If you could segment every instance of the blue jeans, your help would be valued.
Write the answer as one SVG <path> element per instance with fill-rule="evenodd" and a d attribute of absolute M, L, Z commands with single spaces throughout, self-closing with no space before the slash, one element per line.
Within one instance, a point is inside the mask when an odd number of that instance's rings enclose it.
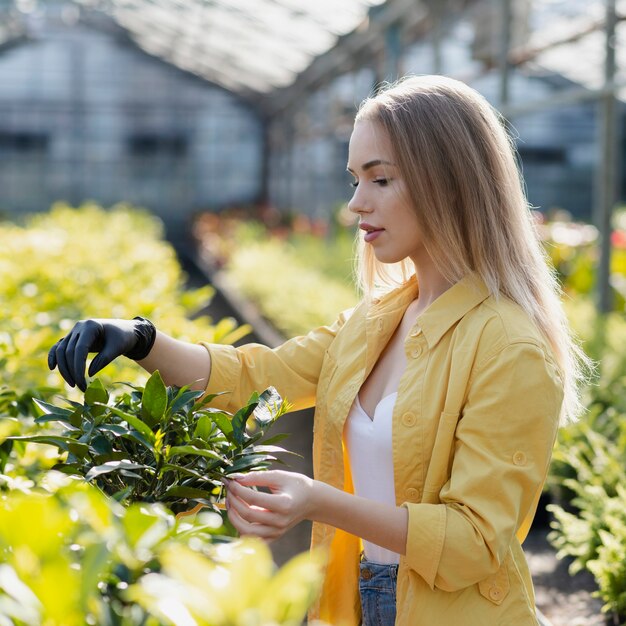
<path fill-rule="evenodd" d="M 363 555 L 360 565 L 359 588 L 362 611 L 362 626 L 394 626 L 396 613 L 396 587 L 398 566 L 380 564 L 367 561 Z"/>

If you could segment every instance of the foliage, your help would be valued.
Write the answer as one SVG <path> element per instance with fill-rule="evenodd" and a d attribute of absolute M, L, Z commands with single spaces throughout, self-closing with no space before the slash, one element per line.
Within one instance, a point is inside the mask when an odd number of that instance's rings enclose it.
<path fill-rule="evenodd" d="M 213 326 L 205 316 L 192 321 L 187 318 L 209 300 L 213 292 L 210 285 L 194 291 L 184 291 L 184 277 L 172 246 L 163 240 L 162 223 L 147 213 L 121 205 L 107 211 L 93 204 L 86 204 L 76 209 L 59 203 L 49 212 L 28 217 L 23 226 L 8 222 L 0 223 L 0 302 L 11 303 L 11 309 L 0 314 L 0 385 L 45 399 L 55 392 L 68 392 L 60 376 L 47 370 L 44 359 L 48 349 L 80 319 L 88 317 L 106 317 L 129 318 L 140 315 L 150 318 L 160 329 L 181 339 L 231 343 L 248 333 L 249 327 L 237 328 L 233 319 L 226 319 Z M 118 359 L 101 373 L 104 383 L 120 380 L 142 382 L 143 372 L 127 359 Z"/>
<path fill-rule="evenodd" d="M 275 241 L 263 241 L 239 249 L 229 262 L 227 269 L 227 277 L 234 286 L 258 306 L 262 314 L 271 320 L 276 327 L 286 336 L 294 336 L 307 333 L 313 328 L 332 323 L 340 311 L 356 305 L 356 295 L 354 289 L 331 279 L 299 261 L 289 248 Z M 258 280 L 258 272 L 250 272 L 251 267 L 262 268 L 261 273 L 272 280 Z"/>
<path fill-rule="evenodd" d="M 43 482 L 43 488 L 26 493 L 10 492 L 4 497 L 0 515 L 0 623 L 18 626 L 83 626 L 88 623 L 103 626 L 266 626 L 300 624 L 321 583 L 320 554 L 300 555 L 276 572 L 267 545 L 252 539 L 234 541 L 219 537 L 221 518 L 212 512 L 200 513 L 193 521 L 177 519 L 160 504 L 136 503 L 125 509 L 91 485 L 51 471 Z"/>
<path fill-rule="evenodd" d="M 322 238 L 310 229 L 299 228 L 289 232 L 282 226 L 271 235 L 261 223 L 226 218 L 223 222 L 208 215 L 203 217 L 196 226 L 196 236 L 200 238 L 202 247 L 218 265 L 223 267 L 228 281 L 261 311 L 285 336 L 290 337 L 306 333 L 313 328 L 331 323 L 340 311 L 356 305 L 357 295 L 352 280 L 353 235 L 344 229 L 330 239 Z M 270 277 L 272 280 L 258 280 L 259 274 Z M 257 268 L 257 272 L 250 272 L 251 267 Z"/>
<path fill-rule="evenodd" d="M 604 601 L 603 611 L 610 612 L 615 616 L 621 616 L 621 624 L 626 623 L 626 562 L 626 490 L 623 485 L 618 485 L 616 497 L 605 499 L 603 513 L 605 528 L 599 529 L 598 534 L 600 542 L 597 549 L 597 558 L 588 561 L 588 568 L 594 576 L 599 587 L 597 595 Z"/>
<path fill-rule="evenodd" d="M 266 626 L 300 624 L 321 583 L 320 554 L 299 556 L 276 573 L 268 548 L 261 541 L 231 539 L 232 531 L 210 507 L 219 510 L 220 476 L 234 471 L 262 469 L 274 458 L 280 436 L 264 439 L 266 431 L 286 407 L 271 391 L 254 397 L 233 416 L 211 408 L 198 391 L 165 387 L 157 372 L 142 386 L 145 374 L 122 358 L 104 370 L 79 403 L 77 390 L 68 390 L 57 373 L 46 372 L 45 353 L 79 318 L 149 316 L 162 330 L 187 340 L 232 343 L 249 332 L 228 319 L 211 326 L 209 319 L 186 320 L 211 297 L 211 287 L 185 293 L 183 275 L 171 247 L 162 240 L 162 225 L 150 215 L 121 206 L 106 211 L 92 204 L 76 209 L 58 205 L 49 213 L 28 218 L 24 226 L 0 223 L 0 301 L 12 304 L 0 319 L 0 624 L 20 626 L 166 626 Z M 163 504 L 182 511 L 192 500 L 206 506 L 194 516 L 176 517 Z M 132 381 L 108 392 L 113 380 Z M 60 405 L 51 399 L 58 392 L 68 397 Z M 114 494 L 125 506 L 103 492 Z"/>
<path fill-rule="evenodd" d="M 65 457 L 52 468 L 93 481 L 107 494 L 124 503 L 141 501 L 166 503 L 174 512 L 186 509 L 190 500 L 218 510 L 215 504 L 222 494 L 222 478 L 231 473 L 267 468 L 271 462 L 277 460 L 274 454 L 285 451 L 274 444 L 285 436 L 279 435 L 263 441 L 266 432 L 289 407 L 272 387 L 261 394 L 254 393 L 248 403 L 233 415 L 208 406 L 216 395 L 203 396 L 203 391 L 193 391 L 188 388 L 166 387 L 157 371 L 151 375 L 144 388 L 130 385 L 131 390 L 111 397 L 98 378 L 87 387 L 83 404 L 67 400 L 68 408 L 36 400 L 40 415 L 34 422 L 41 424 L 61 426 L 62 430 L 22 435 L 9 435 L 8 441 L 47 444 L 57 448 Z M 247 431 L 248 419 L 255 424 L 256 430 L 251 435 Z"/>
<path fill-rule="evenodd" d="M 626 548 L 625 493 L 622 486 L 626 484 L 626 357 L 622 348 L 626 340 L 626 321 L 620 313 L 612 313 L 603 317 L 597 315 L 589 302 L 571 301 L 567 304 L 570 318 L 584 341 L 585 350 L 600 364 L 597 379 L 586 391 L 586 404 L 588 411 L 580 420 L 561 429 L 553 458 L 549 481 L 553 496 L 557 503 L 550 507 L 554 517 L 550 539 L 561 557 L 568 556 L 573 559 L 569 569 L 573 573 L 585 567 L 593 574 L 599 587 L 598 594 L 605 602 L 605 610 L 611 613 L 618 623 L 625 611 L 626 573 L 619 559 L 620 551 Z"/>
<path fill-rule="evenodd" d="M 558 211 L 548 218 L 537 212 L 538 230 L 550 259 L 558 274 L 566 294 L 576 298 L 583 296 L 588 298 L 593 296 L 597 285 L 597 271 L 599 259 L 599 234 L 596 228 L 590 224 L 574 222 L 566 211 Z M 626 312 L 626 207 L 619 207 L 613 213 L 611 238 L 610 283 L 613 301 L 613 311 Z"/>

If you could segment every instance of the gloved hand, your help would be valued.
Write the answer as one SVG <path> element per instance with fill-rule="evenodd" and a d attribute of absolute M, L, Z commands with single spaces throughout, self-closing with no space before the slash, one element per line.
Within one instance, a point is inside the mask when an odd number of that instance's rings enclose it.
<path fill-rule="evenodd" d="M 70 332 L 53 346 L 48 353 L 48 365 L 51 370 L 58 366 L 59 371 L 65 380 L 73 387 L 77 385 L 84 392 L 86 388 L 85 369 L 88 353 L 94 352 L 98 353 L 91 363 L 88 372 L 90 378 L 120 355 L 126 356 L 134 360 L 140 360 L 146 357 L 152 348 L 156 337 L 156 329 L 150 321 L 141 317 L 137 317 L 132 320 L 110 319 L 90 319 L 77 322 Z"/>

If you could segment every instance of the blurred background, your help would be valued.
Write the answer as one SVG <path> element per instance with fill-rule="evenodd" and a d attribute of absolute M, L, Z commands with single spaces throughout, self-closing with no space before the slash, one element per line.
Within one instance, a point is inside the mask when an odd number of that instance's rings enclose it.
<path fill-rule="evenodd" d="M 345 171 L 348 139 L 356 106 L 382 81 L 410 73 L 442 73 L 466 81 L 499 107 L 514 126 L 531 203 L 545 212 L 559 208 L 588 221 L 601 190 L 594 190 L 594 178 L 602 164 L 601 101 L 616 98 L 611 138 L 618 160 L 625 149 L 620 127 L 624 112 L 624 56 L 617 53 L 607 69 L 605 62 L 607 28 L 613 54 L 626 35 L 621 13 L 606 21 L 607 2 L 600 0 L 359 0 L 300 2 L 293 0 L 4 0 L 0 1 L 0 208 L 6 213 L 41 211 L 60 199 L 76 205 L 88 198 L 108 206 L 122 200 L 147 207 L 171 223 L 182 223 L 195 212 L 251 203 L 268 203 L 280 210 L 294 210 L 322 218 L 348 195 Z M 614 185 L 619 198 L 625 196 L 622 176 Z"/>

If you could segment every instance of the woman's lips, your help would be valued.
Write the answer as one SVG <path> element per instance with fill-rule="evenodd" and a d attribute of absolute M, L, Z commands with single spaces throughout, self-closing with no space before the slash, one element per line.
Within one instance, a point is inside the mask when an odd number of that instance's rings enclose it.
<path fill-rule="evenodd" d="M 375 229 L 377 230 L 368 231 L 365 233 L 364 238 L 365 242 L 371 243 L 373 241 L 382 233 L 384 229 Z"/>
<path fill-rule="evenodd" d="M 363 223 L 358 226 L 365 231 L 364 238 L 365 242 L 369 243 L 375 240 L 384 230 L 383 228 L 378 228 L 366 223 Z"/>

